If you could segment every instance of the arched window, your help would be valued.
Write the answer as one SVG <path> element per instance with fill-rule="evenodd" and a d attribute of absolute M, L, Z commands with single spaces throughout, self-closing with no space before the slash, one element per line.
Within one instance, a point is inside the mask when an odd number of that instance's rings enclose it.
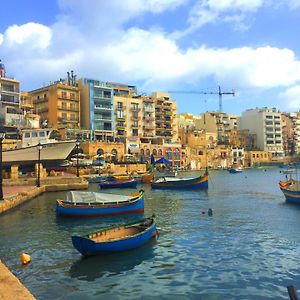
<path fill-rule="evenodd" d="M 140 151 L 141 155 L 144 155 L 145 152 L 144 149 L 141 149 Z"/>
<path fill-rule="evenodd" d="M 117 161 L 117 150 L 116 149 L 112 149 L 111 153 L 112 155 L 112 160 L 113 162 Z"/>
<path fill-rule="evenodd" d="M 148 148 L 146 151 L 146 156 L 149 157 L 150 157 L 150 150 Z"/>
<path fill-rule="evenodd" d="M 198 153 L 198 155 L 203 155 L 203 151 L 200 150 Z"/>
<path fill-rule="evenodd" d="M 172 160 L 172 149 L 170 148 L 169 147 L 166 151 L 166 159 L 171 160 Z"/>
<path fill-rule="evenodd" d="M 162 149 L 159 149 L 158 152 L 158 156 L 161 157 L 162 157 Z"/>
<path fill-rule="evenodd" d="M 100 147 L 97 151 L 97 155 L 99 156 L 104 154 L 104 150 L 101 148 Z"/>
<path fill-rule="evenodd" d="M 178 148 L 177 147 L 174 151 L 174 160 L 180 160 L 180 152 Z"/>

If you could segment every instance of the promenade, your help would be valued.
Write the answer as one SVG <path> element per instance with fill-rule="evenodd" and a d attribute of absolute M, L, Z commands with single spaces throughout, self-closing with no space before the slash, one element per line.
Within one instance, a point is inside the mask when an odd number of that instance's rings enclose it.
<path fill-rule="evenodd" d="M 41 182 L 41 187 L 36 187 L 35 185 L 36 179 L 33 178 L 29 179 L 21 179 L 16 181 L 4 180 L 3 192 L 4 200 L 0 202 L 0 215 L 12 209 L 17 207 L 27 201 L 31 200 L 37 196 L 48 191 L 56 191 L 76 189 L 88 189 L 88 182 L 79 176 L 79 178 L 71 174 L 61 176 L 44 178 Z M 35 298 L 9 270 L 0 259 L 0 300 L 30 300 Z M 16 253 L 16 255 L 20 255 L 22 253 Z"/>

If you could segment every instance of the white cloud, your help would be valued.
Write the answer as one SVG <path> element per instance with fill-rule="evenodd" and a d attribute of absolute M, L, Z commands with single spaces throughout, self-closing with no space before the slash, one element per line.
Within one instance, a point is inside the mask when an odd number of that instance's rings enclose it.
<path fill-rule="evenodd" d="M 300 79 L 300 62 L 292 50 L 266 46 L 257 48 L 245 47 L 226 49 L 209 48 L 204 46 L 182 50 L 176 41 L 162 31 L 150 29 L 146 30 L 135 28 L 123 29 L 122 23 L 145 12 L 158 13 L 184 4 L 186 0 L 161 1 L 157 0 L 142 1 L 134 0 L 119 1 L 115 0 L 102 2 L 88 0 L 82 1 L 61 0 L 60 3 L 63 13 L 58 17 L 58 21 L 50 27 L 35 23 L 28 23 L 20 26 L 12 25 L 0 37 L 0 51 L 8 73 L 12 73 L 22 82 L 22 86 L 36 88 L 44 82 L 53 81 L 65 76 L 66 72 L 72 69 L 80 77 L 92 77 L 97 79 L 126 82 L 140 82 L 149 90 L 166 89 L 172 89 L 182 83 L 188 83 L 199 85 L 207 77 L 214 78 L 216 82 L 220 82 L 228 86 L 234 85 L 240 87 L 265 87 L 270 88 L 278 86 L 284 87 L 296 84 Z M 212 21 L 220 11 L 234 7 L 244 12 L 254 10 L 263 5 L 263 1 L 207 0 L 203 1 L 213 14 L 210 17 Z M 157 3 L 162 3 L 159 9 Z"/>
<path fill-rule="evenodd" d="M 31 48 L 42 49 L 46 49 L 50 45 L 52 33 L 50 28 L 41 24 L 35 23 L 28 23 L 20 26 L 16 25 L 9 26 L 4 34 L 3 40 L 8 47 L 14 47 L 27 46 Z"/>
<path fill-rule="evenodd" d="M 205 25 L 205 24 L 225 21 L 234 23 L 236 28 L 247 28 L 248 26 L 243 24 L 248 14 L 256 12 L 260 8 L 269 1 L 267 0 L 199 0 L 191 10 L 190 15 L 188 20 L 189 28 L 185 32 L 185 34 L 189 33 Z"/>
<path fill-rule="evenodd" d="M 0 33 L 0 47 L 3 42 L 4 41 L 3 34 Z"/>
<path fill-rule="evenodd" d="M 299 111 L 300 107 L 300 85 L 296 85 L 294 86 L 289 88 L 283 92 L 279 95 L 282 100 L 287 108 L 291 110 L 298 111 Z"/>

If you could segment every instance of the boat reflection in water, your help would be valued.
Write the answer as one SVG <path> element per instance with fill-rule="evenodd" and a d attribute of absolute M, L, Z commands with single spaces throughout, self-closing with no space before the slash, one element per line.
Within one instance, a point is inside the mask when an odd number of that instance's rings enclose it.
<path fill-rule="evenodd" d="M 119 253 L 108 254 L 100 256 L 82 257 L 81 259 L 74 262 L 69 271 L 72 278 L 76 278 L 80 280 L 87 281 L 93 281 L 98 278 L 105 276 L 112 276 L 123 273 L 127 271 L 132 270 L 141 264 L 148 260 L 152 260 L 155 255 L 155 247 L 154 247 L 157 243 L 156 239 L 151 239 L 148 243 L 138 248 L 132 250 Z"/>

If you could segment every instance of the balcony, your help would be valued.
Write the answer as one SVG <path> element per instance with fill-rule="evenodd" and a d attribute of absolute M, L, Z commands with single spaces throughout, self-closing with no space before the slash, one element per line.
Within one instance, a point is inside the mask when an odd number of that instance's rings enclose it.
<path fill-rule="evenodd" d="M 148 124 L 144 124 L 143 127 L 144 130 L 154 130 L 156 127 L 154 125 Z"/>
<path fill-rule="evenodd" d="M 112 107 L 111 106 L 99 105 L 94 105 L 94 109 L 97 110 L 102 110 L 111 111 L 112 109 Z"/>
<path fill-rule="evenodd" d="M 155 108 L 153 107 L 147 107 L 145 106 L 143 110 L 145 112 L 155 112 Z"/>
<path fill-rule="evenodd" d="M 122 122 L 123 121 L 124 122 L 125 121 L 125 117 L 118 117 L 117 116 L 116 121 Z"/>
<path fill-rule="evenodd" d="M 57 109 L 60 110 L 66 111 L 75 112 L 79 113 L 79 109 L 75 109 L 64 107 L 58 106 Z"/>
<path fill-rule="evenodd" d="M 34 99 L 33 102 L 33 104 L 44 103 L 49 101 L 49 98 L 48 97 L 44 97 L 42 98 Z"/>
<path fill-rule="evenodd" d="M 123 106 L 117 106 L 116 109 L 118 111 L 122 111 L 126 110 L 126 106 L 125 105 Z"/>
<path fill-rule="evenodd" d="M 144 121 L 148 122 L 156 120 L 154 119 L 156 118 L 152 117 L 145 116 L 143 117 Z"/>

